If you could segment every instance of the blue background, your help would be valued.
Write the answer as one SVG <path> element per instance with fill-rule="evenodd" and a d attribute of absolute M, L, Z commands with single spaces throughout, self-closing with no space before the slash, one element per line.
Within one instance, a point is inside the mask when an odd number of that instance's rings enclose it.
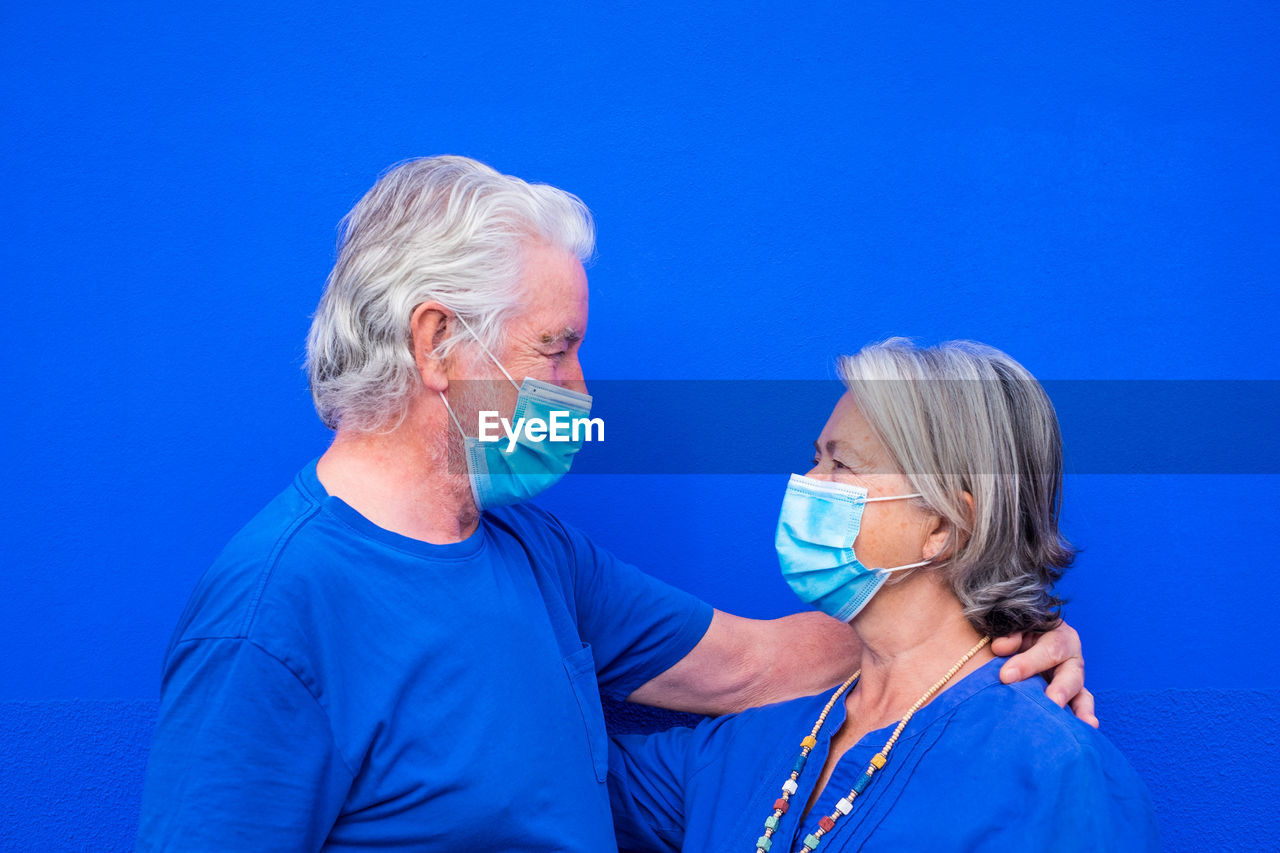
<path fill-rule="evenodd" d="M 302 340 L 333 255 L 336 222 L 387 165 L 413 155 L 459 152 L 580 194 L 596 214 L 600 233 L 584 362 L 590 379 L 826 379 L 836 355 L 891 334 L 981 340 L 1007 350 L 1043 379 L 1280 379 L 1276 334 L 1280 215 L 1280 8 L 1272 3 L 1155 3 L 555 4 L 422 4 L 391 1 L 317 8 L 238 3 L 6 4 L 0 16 L 3 189 L 4 506 L 0 526 L 0 850 L 119 850 L 131 845 L 163 650 L 189 590 L 226 539 L 327 443 L 300 374 Z M 1072 475 L 1067 482 L 1065 530 L 1085 550 L 1066 582 L 1069 621 L 1081 631 L 1104 727 L 1149 781 L 1169 849 L 1275 849 L 1280 673 L 1268 654 L 1280 584 L 1274 570 L 1275 476 L 1178 472 Z M 624 557 L 732 612 L 765 618 L 799 607 L 778 578 L 771 542 L 784 475 L 596 475 L 572 476 L 544 502 Z M 671 442 L 695 441 L 714 454 L 721 418 L 669 423 Z M 1232 429 L 1209 408 L 1205 443 L 1232 442 Z M 800 468 L 821 420 L 791 441 Z"/>

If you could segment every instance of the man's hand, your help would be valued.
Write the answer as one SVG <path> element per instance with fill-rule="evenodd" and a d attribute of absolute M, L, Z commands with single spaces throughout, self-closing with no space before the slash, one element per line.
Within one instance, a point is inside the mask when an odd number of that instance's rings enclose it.
<path fill-rule="evenodd" d="M 1003 683 L 1011 683 L 1042 673 L 1050 677 L 1050 682 L 1045 692 L 1050 700 L 1063 707 L 1068 705 L 1078 718 L 1097 729 L 1099 722 L 1094 713 L 1094 697 L 1084 686 L 1084 664 L 1079 634 L 1063 621 L 1057 628 L 1038 637 L 1019 633 L 993 640 L 991 647 L 996 656 L 1011 656 L 999 672 Z"/>

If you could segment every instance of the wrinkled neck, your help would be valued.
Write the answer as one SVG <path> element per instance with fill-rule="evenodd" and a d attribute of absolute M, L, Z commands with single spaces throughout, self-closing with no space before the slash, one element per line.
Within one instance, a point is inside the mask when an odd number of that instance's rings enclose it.
<path fill-rule="evenodd" d="M 862 675 L 845 702 L 850 714 L 868 721 L 896 720 L 980 640 L 981 636 L 965 618 L 961 604 L 936 572 L 923 572 L 898 582 L 886 584 L 852 623 L 862 644 L 860 659 Z M 984 647 L 938 693 L 951 686 L 993 657 Z"/>
<path fill-rule="evenodd" d="M 329 494 L 341 499 L 380 528 L 438 545 L 464 540 L 477 530 L 479 519 L 459 447 L 455 453 L 448 443 L 452 432 L 445 407 L 438 401 L 428 407 L 421 397 L 412 402 L 403 421 L 391 431 L 370 433 L 339 429 L 336 438 L 317 464 L 317 476 Z"/>

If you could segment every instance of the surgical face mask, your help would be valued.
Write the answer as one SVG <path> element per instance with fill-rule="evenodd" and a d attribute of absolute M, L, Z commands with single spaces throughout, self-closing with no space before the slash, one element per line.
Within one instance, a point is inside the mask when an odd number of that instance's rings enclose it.
<path fill-rule="evenodd" d="M 482 441 L 476 436 L 469 436 L 441 392 L 447 411 L 464 438 L 464 451 L 470 486 L 477 507 L 480 511 L 522 502 L 548 489 L 566 474 L 585 437 L 575 429 L 570 431 L 568 441 L 554 441 L 547 435 L 540 441 L 531 441 L 526 430 L 519 429 L 514 443 L 506 437 L 496 441 Z M 512 423 L 519 425 L 522 419 L 539 418 L 550 424 L 552 412 L 567 412 L 570 420 L 588 417 L 592 402 L 591 396 L 528 377 L 519 385 L 461 318 L 457 318 L 518 392 Z"/>
<path fill-rule="evenodd" d="M 889 568 L 869 568 L 857 559 L 853 546 L 859 531 L 865 504 L 878 501 L 901 500 L 921 496 L 916 494 L 869 498 L 865 488 L 791 475 L 783 501 L 776 536 L 776 546 L 784 578 L 802 600 L 839 620 L 849 622 L 860 612 L 893 572 L 927 565 L 925 561 Z"/>

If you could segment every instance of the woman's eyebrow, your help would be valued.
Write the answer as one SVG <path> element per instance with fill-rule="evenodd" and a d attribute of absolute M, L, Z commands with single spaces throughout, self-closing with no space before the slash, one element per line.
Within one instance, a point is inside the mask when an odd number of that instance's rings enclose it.
<path fill-rule="evenodd" d="M 847 466 L 859 469 L 874 469 L 872 465 L 857 452 L 849 442 L 838 439 L 829 439 L 825 445 L 827 454 L 834 458 L 839 451 L 840 457 L 838 461 Z M 816 441 L 815 448 L 821 454 Z"/>
<path fill-rule="evenodd" d="M 825 451 L 827 455 L 834 456 L 838 449 L 839 451 L 845 443 L 836 439 L 830 439 L 825 444 Z M 816 454 L 823 455 L 823 450 L 824 446 L 817 441 L 815 441 L 813 446 Z M 845 450 L 847 454 L 847 448 Z"/>

